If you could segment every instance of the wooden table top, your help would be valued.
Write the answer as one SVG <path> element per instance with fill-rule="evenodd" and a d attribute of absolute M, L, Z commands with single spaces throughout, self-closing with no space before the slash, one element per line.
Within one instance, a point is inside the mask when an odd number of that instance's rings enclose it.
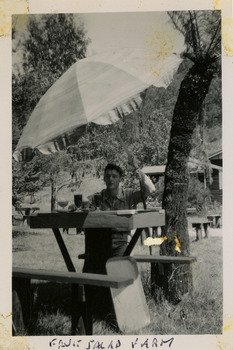
<path fill-rule="evenodd" d="M 73 228 L 77 227 L 90 228 L 108 228 L 124 230 L 130 230 L 138 228 L 165 226 L 165 214 L 151 209 L 147 210 L 139 210 L 107 211 L 72 212 L 60 211 L 51 213 L 38 213 L 30 215 L 29 220 L 29 224 L 31 228 Z"/>

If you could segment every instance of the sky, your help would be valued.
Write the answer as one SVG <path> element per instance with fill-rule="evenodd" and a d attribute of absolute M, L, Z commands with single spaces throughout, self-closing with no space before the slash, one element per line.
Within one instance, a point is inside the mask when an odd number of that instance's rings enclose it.
<path fill-rule="evenodd" d="M 184 50 L 184 43 L 183 36 L 171 26 L 167 12 L 151 11 L 153 12 L 124 12 L 102 13 L 93 13 L 79 14 L 75 15 L 78 24 L 81 17 L 88 35 L 92 42 L 88 45 L 87 56 L 91 56 L 102 52 L 103 50 L 110 49 L 130 47 L 135 48 L 144 48 L 145 50 L 149 50 L 154 54 L 158 54 L 167 52 L 170 53 L 174 52 L 179 53 Z M 20 62 L 21 58 L 20 51 L 13 55 L 13 64 Z M 21 25 L 20 29 L 24 31 L 26 22 L 21 14 Z"/>
<path fill-rule="evenodd" d="M 146 48 L 151 40 L 156 39 L 158 40 L 158 36 L 159 36 L 166 40 L 165 36 L 170 36 L 172 32 L 174 35 L 174 30 L 169 22 L 168 23 L 169 18 L 166 12 L 119 12 L 117 13 L 107 13 L 85 14 L 79 15 L 83 20 L 89 37 L 91 38 L 92 42 L 89 46 L 88 55 L 96 54 L 105 48 L 132 47 Z M 174 40 L 175 50 L 180 51 L 183 46 L 183 39 L 177 31 Z"/>

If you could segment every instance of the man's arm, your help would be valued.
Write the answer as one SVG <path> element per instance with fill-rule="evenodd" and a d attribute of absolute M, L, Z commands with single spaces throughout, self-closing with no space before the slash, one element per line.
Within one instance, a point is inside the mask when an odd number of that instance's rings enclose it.
<path fill-rule="evenodd" d="M 144 173 L 140 170 L 137 170 L 142 189 L 144 193 L 145 198 L 146 197 L 155 193 L 155 187 L 153 183 L 149 177 Z"/>
<path fill-rule="evenodd" d="M 155 187 L 153 183 L 149 177 L 140 170 L 136 170 L 137 168 L 135 164 L 135 160 L 133 156 L 132 155 L 128 155 L 128 169 L 131 171 L 137 171 L 139 178 L 141 186 L 141 190 L 142 189 L 144 198 L 156 192 Z M 142 194 L 140 190 L 140 192 L 139 197 L 142 197 Z M 140 200 L 141 202 L 142 198 L 140 198 L 139 202 Z"/>

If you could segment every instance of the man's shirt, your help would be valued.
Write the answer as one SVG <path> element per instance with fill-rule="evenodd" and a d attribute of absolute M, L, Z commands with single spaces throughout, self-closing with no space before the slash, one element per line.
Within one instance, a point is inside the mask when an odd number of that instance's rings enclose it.
<path fill-rule="evenodd" d="M 119 210 L 132 209 L 136 209 L 137 204 L 142 200 L 141 192 L 139 191 L 135 191 L 131 189 L 124 189 L 120 187 L 116 196 L 112 198 L 108 194 L 106 189 L 105 189 L 100 192 L 101 196 L 101 203 L 100 210 L 106 211 L 111 210 Z"/>
<path fill-rule="evenodd" d="M 130 189 L 124 189 L 120 187 L 116 196 L 112 198 L 108 194 L 106 189 L 103 189 L 100 193 L 101 197 L 101 201 L 100 210 L 105 211 L 115 210 L 119 210 L 136 209 L 138 203 L 143 201 L 142 200 L 141 192 Z M 90 197 L 91 204 L 94 205 L 94 195 Z M 115 228 L 117 229 L 111 230 L 114 232 L 123 232 L 122 230 Z M 130 234 L 130 232 L 125 232 L 124 230 L 125 233 Z"/>

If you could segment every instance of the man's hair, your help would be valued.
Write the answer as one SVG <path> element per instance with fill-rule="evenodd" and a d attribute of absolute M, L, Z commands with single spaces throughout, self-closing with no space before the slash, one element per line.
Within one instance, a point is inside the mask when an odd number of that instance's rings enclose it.
<path fill-rule="evenodd" d="M 104 174 L 106 174 L 106 171 L 109 170 L 116 170 L 120 176 L 121 177 L 123 176 L 123 172 L 122 168 L 116 165 L 117 164 L 112 164 L 110 163 L 108 164 L 107 164 L 106 168 L 105 166 Z"/>

